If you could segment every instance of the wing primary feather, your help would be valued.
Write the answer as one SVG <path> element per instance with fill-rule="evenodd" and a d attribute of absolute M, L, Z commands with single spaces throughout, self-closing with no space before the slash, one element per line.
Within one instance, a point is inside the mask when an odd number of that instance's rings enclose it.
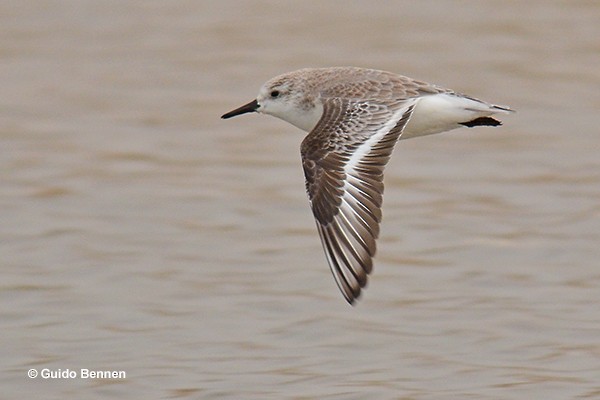
<path fill-rule="evenodd" d="M 377 208 L 370 208 L 366 206 L 355 192 L 351 189 L 346 191 L 345 196 L 342 197 L 342 201 L 345 201 L 356 213 L 365 223 L 367 227 L 376 238 L 378 235 L 378 229 L 375 229 L 381 219 L 381 211 Z M 351 201 L 354 204 L 350 204 Z"/>
<path fill-rule="evenodd" d="M 330 228 L 337 244 L 338 254 L 342 255 L 342 261 L 357 282 L 360 287 L 363 287 L 366 283 L 367 277 L 364 258 L 360 253 L 360 247 L 357 246 L 357 243 L 352 234 L 348 235 L 343 226 L 339 222 L 339 218 L 338 218 L 331 223 Z M 367 253 L 367 260 L 369 257 Z"/>
<path fill-rule="evenodd" d="M 347 281 L 338 263 L 331 243 L 328 236 L 326 234 L 325 229 L 321 224 L 317 222 L 317 226 L 323 246 L 327 260 L 337 285 L 348 303 L 353 304 L 354 300 L 356 297 L 350 285 Z"/>
<path fill-rule="evenodd" d="M 336 234 L 334 224 L 330 224 L 324 227 L 324 231 L 327 235 L 331 247 L 334 251 L 339 269 L 347 284 L 352 289 L 353 293 L 358 289 L 360 292 L 360 280 L 359 275 L 353 267 L 351 262 L 340 243 L 344 238 Z"/>
<path fill-rule="evenodd" d="M 360 218 L 356 218 L 352 210 L 345 210 L 343 205 L 341 211 L 337 217 L 342 224 L 344 225 L 345 229 L 351 233 L 353 237 L 371 257 L 374 256 L 375 241 L 368 227 L 364 225 Z M 362 228 L 362 234 L 358 230 Z"/>

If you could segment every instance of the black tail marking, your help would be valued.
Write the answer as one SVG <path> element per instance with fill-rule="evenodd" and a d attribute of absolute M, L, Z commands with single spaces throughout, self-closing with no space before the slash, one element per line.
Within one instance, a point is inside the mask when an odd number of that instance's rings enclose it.
<path fill-rule="evenodd" d="M 466 126 L 466 127 L 485 126 L 498 126 L 502 124 L 501 122 L 493 118 L 489 117 L 479 117 L 477 118 L 467 122 L 461 123 L 459 124 Z"/>

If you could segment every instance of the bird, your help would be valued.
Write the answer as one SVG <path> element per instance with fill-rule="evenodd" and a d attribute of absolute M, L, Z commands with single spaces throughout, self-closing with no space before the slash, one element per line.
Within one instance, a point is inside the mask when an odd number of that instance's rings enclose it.
<path fill-rule="evenodd" d="M 326 68 L 306 68 L 282 74 L 267 81 L 260 89 L 256 99 L 221 116 L 225 119 L 251 112 L 263 113 L 283 120 L 308 133 L 301 143 L 301 154 L 306 190 L 327 261 L 337 285 L 346 301 L 352 305 L 361 294 L 373 269 L 373 262 L 382 219 L 383 183 L 384 169 L 390 158 L 395 145 L 399 140 L 438 133 L 462 127 L 498 126 L 502 123 L 494 116 L 514 112 L 510 107 L 491 104 L 446 88 L 386 71 L 355 67 L 330 67 Z"/>

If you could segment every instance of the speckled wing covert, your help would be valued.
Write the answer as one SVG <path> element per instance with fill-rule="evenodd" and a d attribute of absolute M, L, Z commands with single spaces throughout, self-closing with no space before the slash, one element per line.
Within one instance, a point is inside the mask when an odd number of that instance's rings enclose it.
<path fill-rule="evenodd" d="M 366 284 L 368 275 L 372 270 L 381 215 L 384 169 L 418 99 L 401 96 L 399 100 L 393 100 L 393 95 L 383 101 L 361 99 L 357 98 L 323 98 L 324 111 L 320 121 L 302 142 L 301 151 L 307 191 L 327 259 L 336 282 L 347 301 L 352 304 Z"/>

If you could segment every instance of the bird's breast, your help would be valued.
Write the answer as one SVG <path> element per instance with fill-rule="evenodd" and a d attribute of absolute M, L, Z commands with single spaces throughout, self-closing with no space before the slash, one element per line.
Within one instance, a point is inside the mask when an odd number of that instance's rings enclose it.
<path fill-rule="evenodd" d="M 323 113 L 323 107 L 320 103 L 308 109 L 301 109 L 295 108 L 287 110 L 285 112 L 275 115 L 274 113 L 273 115 L 309 133 L 318 123 Z"/>

